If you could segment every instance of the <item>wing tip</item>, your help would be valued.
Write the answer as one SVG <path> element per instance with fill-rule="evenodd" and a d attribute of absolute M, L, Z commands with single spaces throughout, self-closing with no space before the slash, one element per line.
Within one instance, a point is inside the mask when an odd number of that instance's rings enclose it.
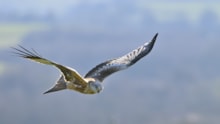
<path fill-rule="evenodd" d="M 156 33 L 150 42 L 145 43 L 145 46 L 151 47 L 149 48 L 152 49 L 154 45 L 155 41 L 156 43 L 157 37 L 157 36 L 160 34 Z"/>
<path fill-rule="evenodd" d="M 158 31 L 154 36 L 152 40 L 150 41 L 154 43 L 156 40 L 158 35 L 159 35 Z"/>
<path fill-rule="evenodd" d="M 36 52 L 33 48 L 30 50 L 29 50 L 24 47 L 20 45 L 17 45 L 17 47 L 11 47 L 11 49 L 13 49 L 12 53 L 18 55 L 19 57 L 28 58 L 32 57 L 36 57 L 40 58 L 41 57 L 42 59 L 41 55 Z"/>

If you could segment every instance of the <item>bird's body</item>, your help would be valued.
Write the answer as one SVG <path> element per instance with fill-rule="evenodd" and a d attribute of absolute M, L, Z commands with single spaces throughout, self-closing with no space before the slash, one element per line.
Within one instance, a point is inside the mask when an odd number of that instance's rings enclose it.
<path fill-rule="evenodd" d="M 65 89 L 69 89 L 77 91 L 84 94 L 94 94 L 98 93 L 102 91 L 103 87 L 101 83 L 105 78 L 113 73 L 127 68 L 134 64 L 143 57 L 147 55 L 152 49 L 156 40 L 158 34 L 156 34 L 151 41 L 146 43 L 138 48 L 123 56 L 115 59 L 109 60 L 98 65 L 87 73 L 84 78 L 75 70 L 69 67 L 64 66 L 51 61 L 42 57 L 34 51 L 30 51 L 25 48 L 21 46 L 20 45 L 20 49 L 16 48 L 13 48 L 17 51 L 15 53 L 24 58 L 30 59 L 32 60 L 43 64 L 52 65 L 58 68 L 62 73 L 61 77 L 59 79 L 53 87 L 44 93 L 48 93 L 57 91 Z"/>

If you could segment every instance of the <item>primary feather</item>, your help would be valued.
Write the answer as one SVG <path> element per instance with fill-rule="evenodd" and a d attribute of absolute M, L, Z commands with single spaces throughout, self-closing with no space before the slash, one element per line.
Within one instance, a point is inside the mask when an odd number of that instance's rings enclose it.
<path fill-rule="evenodd" d="M 127 54 L 121 57 L 115 59 L 109 60 L 98 65 L 87 73 L 85 77 L 86 78 L 91 77 L 96 79 L 102 82 L 105 78 L 113 73 L 127 68 L 134 64 L 139 60 L 145 56 L 151 51 L 153 47 L 155 42 L 158 35 L 158 33 L 157 33 L 150 42 L 148 42 L 134 50 Z"/>
<path fill-rule="evenodd" d="M 77 71 L 69 67 L 66 67 L 62 65 L 56 63 L 42 57 L 35 51 L 32 48 L 32 51 L 28 50 L 25 48 L 21 46 L 20 47 L 19 45 L 20 49 L 16 48 L 12 48 L 18 52 L 15 52 L 15 53 L 24 58 L 26 58 L 42 64 L 52 65 L 56 67 L 63 73 L 64 77 L 65 80 L 68 81 L 80 80 L 80 81 L 82 84 L 86 84 L 86 83 L 81 76 Z"/>

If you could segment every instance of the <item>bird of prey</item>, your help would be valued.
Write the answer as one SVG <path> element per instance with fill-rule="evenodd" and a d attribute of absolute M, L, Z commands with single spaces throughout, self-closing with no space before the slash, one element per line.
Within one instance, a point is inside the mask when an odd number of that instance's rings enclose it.
<path fill-rule="evenodd" d="M 17 48 L 13 47 L 15 53 L 21 57 L 29 59 L 40 63 L 54 66 L 59 69 L 62 73 L 62 74 L 59 79 L 52 88 L 51 88 L 45 92 L 44 93 L 44 94 L 62 90 L 67 89 L 74 90 L 81 93 L 86 94 L 94 94 L 98 93 L 102 91 L 103 87 L 101 83 L 105 78 L 115 72 L 126 69 L 127 68 L 134 64 L 149 53 L 152 49 L 156 40 L 158 33 L 156 33 L 152 40 L 149 42 L 147 42 L 141 46 L 125 55 L 114 59 L 108 60 L 98 65 L 89 71 L 84 77 L 80 75 L 77 71 L 69 67 L 67 67 L 49 60 L 40 56 L 35 50 L 29 50 L 21 46 Z"/>

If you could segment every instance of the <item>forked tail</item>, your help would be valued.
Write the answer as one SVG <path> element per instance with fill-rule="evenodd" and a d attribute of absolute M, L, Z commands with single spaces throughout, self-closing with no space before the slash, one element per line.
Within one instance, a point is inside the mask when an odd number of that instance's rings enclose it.
<path fill-rule="evenodd" d="M 50 89 L 43 93 L 44 94 L 45 94 L 57 91 L 63 90 L 67 88 L 66 83 L 64 79 L 64 76 L 62 75 L 55 85 Z"/>

